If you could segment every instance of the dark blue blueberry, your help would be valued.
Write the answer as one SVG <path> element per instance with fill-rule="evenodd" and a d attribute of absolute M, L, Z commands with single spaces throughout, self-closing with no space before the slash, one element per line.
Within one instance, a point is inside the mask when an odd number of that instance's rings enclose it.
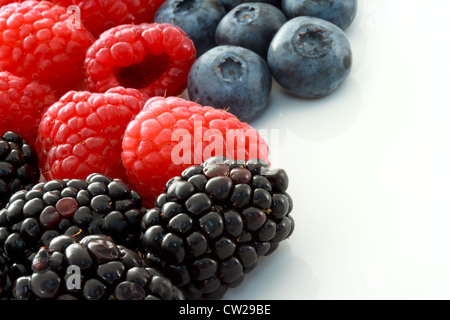
<path fill-rule="evenodd" d="M 241 47 L 225 45 L 223 46 L 218 46 L 208 51 L 195 62 L 190 71 L 188 79 L 188 91 L 190 99 L 197 102 L 202 105 L 210 106 L 222 109 L 226 109 L 244 122 L 249 122 L 257 117 L 268 105 L 272 84 L 272 77 L 269 69 L 265 61 L 257 54 L 247 49 Z"/>
<path fill-rule="evenodd" d="M 270 4 L 279 7 L 281 7 L 281 1 L 279 0 L 220 0 L 220 1 L 228 11 L 232 10 L 235 7 L 241 4 L 248 3 L 256 3 L 254 2 L 265 3 Z"/>
<path fill-rule="evenodd" d="M 271 42 L 268 53 L 268 63 L 273 76 L 281 86 L 296 95 L 306 98 L 317 98 L 327 95 L 336 89 L 349 75 L 352 63 L 352 54 L 350 44 L 345 33 L 332 23 L 321 19 L 309 17 L 298 17 L 289 21 L 280 29 Z"/>
<path fill-rule="evenodd" d="M 181 28 L 189 37 L 193 42 L 197 51 L 197 58 L 208 50 L 215 46 L 215 31 L 218 24 L 222 18 L 227 12 L 219 0 L 168 0 L 163 3 L 155 14 L 154 21 L 160 23 L 168 23 Z"/>
<path fill-rule="evenodd" d="M 240 5 L 231 10 L 220 22 L 216 30 L 216 41 L 217 45 L 222 45 L 226 44 L 244 47 L 251 50 L 266 59 L 269 46 L 273 37 L 279 29 L 287 20 L 283 12 L 274 6 L 263 3 L 251 3 Z"/>
<path fill-rule="evenodd" d="M 283 11 L 289 19 L 299 16 L 307 16 L 320 18 L 332 22 L 343 30 L 347 29 L 353 21 L 356 15 L 357 9 L 357 0 L 282 0 L 282 9 Z"/>

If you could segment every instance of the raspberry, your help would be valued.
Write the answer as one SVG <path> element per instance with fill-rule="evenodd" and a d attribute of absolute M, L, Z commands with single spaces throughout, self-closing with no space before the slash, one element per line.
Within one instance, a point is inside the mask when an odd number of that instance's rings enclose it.
<path fill-rule="evenodd" d="M 34 146 L 37 134 L 37 131 L 42 114 L 47 110 L 49 106 L 58 100 L 56 95 L 48 85 L 40 84 L 29 80 L 25 78 L 15 76 L 8 72 L 0 72 L 0 112 L 2 116 L 0 119 L 0 127 L 1 131 L 13 131 L 19 134 L 26 140 L 28 144 Z"/>
<path fill-rule="evenodd" d="M 0 0 L 0 7 L 10 3 L 14 2 L 14 0 Z"/>
<path fill-rule="evenodd" d="M 97 38 L 105 31 L 114 27 L 125 24 L 138 24 L 146 22 L 153 22 L 153 18 L 157 10 L 164 0 L 116 0 L 112 1 L 98 0 L 51 0 L 55 3 L 67 7 L 74 5 L 78 6 L 80 9 L 81 20 L 88 30 Z"/>
<path fill-rule="evenodd" d="M 268 146 L 258 132 L 247 124 L 239 121 L 235 116 L 223 110 L 215 109 L 211 107 L 204 107 L 194 102 L 174 97 L 155 97 L 148 100 L 144 108 L 128 126 L 126 130 L 122 145 L 122 159 L 129 181 L 142 196 L 144 201 L 152 202 L 164 189 L 166 182 L 172 177 L 180 175 L 182 171 L 192 164 L 199 164 L 212 156 L 224 155 L 229 158 L 243 160 L 258 158 L 268 162 Z"/>
<path fill-rule="evenodd" d="M 0 8 L 0 59 L 0 71 L 8 71 L 18 76 L 23 76 L 44 83 L 48 83 L 60 90 L 66 91 L 79 83 L 83 78 L 83 60 L 87 49 L 95 40 L 82 24 L 77 29 L 72 26 L 71 14 L 66 12 L 65 8 L 46 1 L 34 1 L 28 1 L 11 3 Z"/>
<path fill-rule="evenodd" d="M 138 90 L 119 87 L 111 89 L 104 93 L 77 92 L 73 91 L 69 92 L 56 103 L 50 107 L 43 117 L 39 127 L 36 148 L 39 154 L 40 167 L 44 176 L 48 179 L 78 178 L 83 179 L 93 172 L 102 173 L 115 178 L 121 178 L 124 174 L 124 170 L 120 160 L 122 138 L 127 125 L 143 107 L 145 99 Z"/>
<path fill-rule="evenodd" d="M 85 62 L 88 90 L 95 92 L 104 92 L 112 87 L 120 86 L 137 89 L 150 97 L 165 95 L 169 96 L 178 95 L 186 88 L 188 72 L 195 60 L 195 48 L 193 43 L 180 28 L 174 27 L 169 24 L 154 24 L 124 25 L 110 29 L 101 35 L 88 51 Z"/>

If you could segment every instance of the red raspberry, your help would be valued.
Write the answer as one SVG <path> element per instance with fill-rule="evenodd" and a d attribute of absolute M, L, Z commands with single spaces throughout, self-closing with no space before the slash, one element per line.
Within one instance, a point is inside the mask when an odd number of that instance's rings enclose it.
<path fill-rule="evenodd" d="M 180 175 L 183 170 L 193 164 L 200 164 L 212 156 L 219 155 L 224 155 L 228 158 L 242 160 L 247 160 L 251 158 L 258 158 L 269 162 L 269 151 L 266 143 L 256 130 L 247 124 L 239 121 L 235 116 L 223 110 L 215 109 L 211 107 L 203 107 L 194 102 L 174 97 L 155 97 L 148 100 L 144 108 L 128 126 L 126 130 L 122 145 L 122 160 L 129 180 L 137 191 L 146 199 L 147 204 L 151 204 L 164 189 L 166 182 L 173 177 Z M 236 139 L 231 135 L 235 134 Z"/>
<path fill-rule="evenodd" d="M 186 88 L 188 73 L 195 60 L 195 48 L 193 43 L 180 28 L 167 24 L 152 23 L 154 24 L 124 25 L 109 30 L 102 34 L 87 52 L 85 64 L 87 75 L 87 85 L 89 90 L 93 92 L 104 92 L 112 87 L 120 86 L 138 89 L 149 97 L 158 96 L 171 96 L 178 95 Z"/>
<path fill-rule="evenodd" d="M 14 0 L 0 0 L 0 7 L 10 3 L 15 2 Z"/>
<path fill-rule="evenodd" d="M 58 100 L 56 95 L 49 86 L 33 82 L 25 78 L 15 76 L 8 72 L 0 72 L 0 115 L 0 134 L 7 131 L 12 131 L 21 135 L 28 144 L 34 146 L 35 141 L 40 120 L 42 116 L 49 106 Z"/>
<path fill-rule="evenodd" d="M 138 90 L 119 87 L 103 93 L 80 92 L 70 91 L 56 103 L 50 107 L 42 119 L 39 128 L 36 148 L 39 153 L 39 160 L 41 169 L 45 178 L 50 179 L 76 178 L 85 179 L 90 173 L 100 173 L 115 178 L 124 178 L 124 170 L 120 160 L 122 139 L 127 125 L 143 107 L 145 100 Z"/>
<path fill-rule="evenodd" d="M 94 39 L 82 24 L 76 29 L 72 24 L 71 13 L 67 13 L 65 8 L 46 1 L 36 1 L 16 2 L 0 7 L 0 61 L 0 71 L 8 71 L 16 75 L 30 78 L 43 83 L 48 83 L 55 87 L 64 91 L 79 83 L 83 78 L 83 62 L 87 48 L 93 43 Z"/>
<path fill-rule="evenodd" d="M 67 7 L 74 5 L 78 6 L 80 9 L 81 20 L 89 31 L 97 38 L 99 37 L 102 32 L 114 27 L 125 24 L 138 24 L 147 22 L 153 22 L 154 15 L 164 0 L 51 0 L 55 3 Z"/>

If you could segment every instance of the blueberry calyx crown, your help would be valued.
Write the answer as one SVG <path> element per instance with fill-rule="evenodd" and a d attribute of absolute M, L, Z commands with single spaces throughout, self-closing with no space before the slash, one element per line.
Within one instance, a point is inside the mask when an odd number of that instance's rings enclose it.
<path fill-rule="evenodd" d="M 294 47 L 298 53 L 306 57 L 311 58 L 319 58 L 324 56 L 330 51 L 332 43 L 333 42 L 329 34 L 330 31 L 328 31 L 321 27 L 313 24 L 303 25 L 296 33 L 298 35 L 294 39 Z"/>
<path fill-rule="evenodd" d="M 234 14 L 234 18 L 240 23 L 246 24 L 250 23 L 255 20 L 259 12 L 259 7 L 251 6 L 244 6 L 236 10 Z"/>
<path fill-rule="evenodd" d="M 229 55 L 230 56 L 221 57 L 218 64 L 216 68 L 216 72 L 226 81 L 233 81 L 240 80 L 244 73 L 244 65 L 242 62 L 242 60 L 235 56 Z"/>

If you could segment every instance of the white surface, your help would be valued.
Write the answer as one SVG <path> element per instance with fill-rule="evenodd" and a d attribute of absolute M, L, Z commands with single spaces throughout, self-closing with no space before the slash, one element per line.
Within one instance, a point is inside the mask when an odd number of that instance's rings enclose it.
<path fill-rule="evenodd" d="M 230 289 L 225 298 L 230 299 L 450 299 L 450 146 L 449 59 L 450 3 L 445 0 L 420 1 L 416 0 L 360 0 L 357 18 L 347 31 L 353 50 L 353 69 L 350 77 L 340 89 L 324 99 L 305 101 L 287 94 L 275 85 L 270 108 L 252 125 L 258 129 L 268 129 L 271 148 L 278 152 L 272 161 L 287 170 L 291 177 L 289 191 L 294 200 L 295 233 L 272 256 L 263 258 L 258 266 L 238 288 Z M 270 129 L 279 129 L 278 140 L 274 134 L 271 142 Z"/>

